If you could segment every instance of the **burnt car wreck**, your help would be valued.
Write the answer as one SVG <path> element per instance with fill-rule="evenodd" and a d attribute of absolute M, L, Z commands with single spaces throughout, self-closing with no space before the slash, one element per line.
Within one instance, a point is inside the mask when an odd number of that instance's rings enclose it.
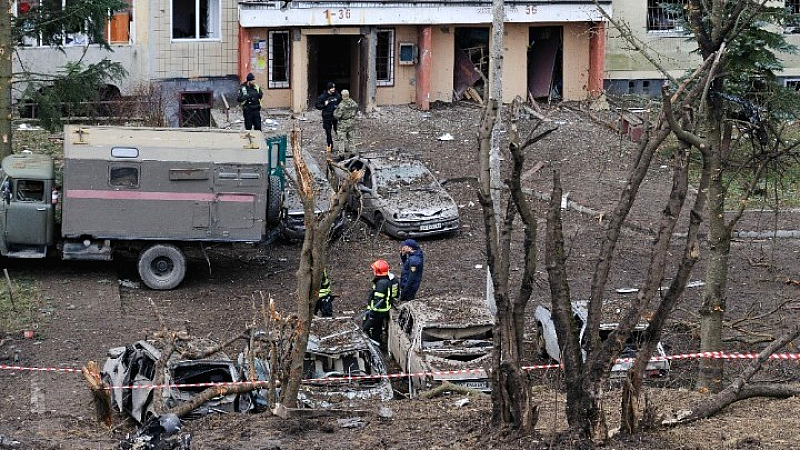
<path fill-rule="evenodd" d="M 389 351 L 401 368 L 412 375 L 409 379 L 409 392 L 415 392 L 433 388 L 445 381 L 464 387 L 489 392 L 490 386 L 486 368 L 490 366 L 493 341 L 492 331 L 494 319 L 483 299 L 470 297 L 449 298 L 427 297 L 403 303 L 392 311 L 389 326 Z"/>
<path fill-rule="evenodd" d="M 409 157 L 399 150 L 388 150 L 380 153 L 372 152 L 342 161 L 337 168 L 337 177 L 342 178 L 349 176 L 349 172 L 363 170 L 363 176 L 357 183 L 348 199 L 348 206 L 378 230 L 396 238 L 436 236 L 455 232 L 460 226 L 458 207 L 452 198 L 428 169 L 418 160 Z"/>
<path fill-rule="evenodd" d="M 542 357 L 548 357 L 561 363 L 561 353 L 555 329 L 550 310 L 539 304 L 534 312 L 537 328 L 536 352 Z M 632 359 L 636 357 L 642 341 L 647 322 L 639 322 L 625 343 L 619 358 L 611 369 L 610 379 L 617 379 L 624 378 L 633 365 Z M 654 358 L 647 364 L 644 374 L 644 378 L 665 378 L 669 375 L 670 363 L 666 356 L 662 342 L 657 342 Z M 576 301 L 571 303 L 574 321 L 580 328 L 579 338 L 582 342 L 585 331 L 588 313 L 586 301 Z M 618 324 L 605 322 L 600 324 L 600 339 L 605 340 L 617 328 Z"/>
<path fill-rule="evenodd" d="M 313 320 L 304 365 L 304 382 L 298 394 L 301 402 L 308 407 L 326 408 L 336 404 L 340 406 L 348 406 L 362 400 L 370 400 L 387 401 L 393 399 L 393 391 L 388 378 L 386 366 L 381 353 L 356 324 L 348 317 L 340 318 L 318 318 Z"/>
<path fill-rule="evenodd" d="M 152 387 L 158 379 L 156 369 L 162 352 L 148 341 L 138 341 L 131 345 L 110 349 L 101 376 L 104 383 L 111 387 L 113 407 L 143 425 L 165 411 L 155 411 L 153 399 L 155 395 L 162 395 L 163 409 L 168 410 L 195 399 L 197 395 L 216 384 L 231 384 L 248 382 L 247 373 L 255 373 L 257 381 L 270 381 L 269 360 L 253 357 L 254 370 L 250 371 L 249 359 L 241 352 L 235 360 L 220 351 L 213 354 L 214 358 L 192 359 L 181 359 L 178 353 L 173 354 L 164 365 L 163 388 Z M 308 347 L 304 363 L 304 382 L 298 394 L 299 404 L 311 408 L 351 407 L 360 401 L 386 401 L 392 399 L 393 391 L 386 374 L 386 367 L 381 354 L 356 324 L 348 318 L 320 318 L 312 321 Z M 190 413 L 188 417 L 199 417 L 210 413 L 259 412 L 268 408 L 267 382 L 260 386 L 247 391 L 220 396 L 204 402 Z M 267 338 L 262 332 L 260 338 Z"/>

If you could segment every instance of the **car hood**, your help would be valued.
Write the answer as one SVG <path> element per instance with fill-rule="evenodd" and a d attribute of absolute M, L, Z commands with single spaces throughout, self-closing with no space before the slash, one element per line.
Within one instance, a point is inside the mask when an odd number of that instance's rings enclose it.
<path fill-rule="evenodd" d="M 387 201 L 387 207 L 397 210 L 399 215 L 398 219 L 415 220 L 423 220 L 432 217 L 442 216 L 445 217 L 458 216 L 458 212 L 457 207 L 451 197 L 445 191 L 433 190 L 426 190 L 385 191 L 381 193 L 382 197 Z"/>

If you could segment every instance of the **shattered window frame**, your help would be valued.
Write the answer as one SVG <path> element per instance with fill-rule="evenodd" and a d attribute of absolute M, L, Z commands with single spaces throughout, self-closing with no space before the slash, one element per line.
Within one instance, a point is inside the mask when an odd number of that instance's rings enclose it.
<path fill-rule="evenodd" d="M 138 166 L 134 165 L 112 165 L 109 169 L 109 184 L 112 188 L 119 189 L 138 189 L 140 186 L 140 171 Z"/>
<path fill-rule="evenodd" d="M 376 85 L 379 87 L 389 87 L 394 86 L 395 50 L 395 29 L 379 29 L 376 33 Z"/>
<path fill-rule="evenodd" d="M 171 0 L 170 29 L 170 36 L 173 41 L 219 41 L 221 37 L 221 0 Z"/>
<path fill-rule="evenodd" d="M 64 29 L 63 26 L 50 37 L 41 32 L 34 36 L 28 35 L 23 36 L 17 44 L 20 47 L 43 48 L 49 48 L 54 45 L 60 45 L 65 47 L 99 45 L 86 31 L 92 19 L 88 19 L 79 29 Z M 134 0 L 120 0 L 130 5 L 126 9 L 113 12 L 109 11 L 108 15 L 105 19 L 104 29 L 104 37 L 109 44 L 129 44 L 133 42 L 133 18 Z M 24 22 L 27 15 L 36 16 L 41 8 L 45 8 L 51 11 L 65 10 L 71 0 L 16 0 L 11 2 L 11 13 L 13 17 L 21 21 L 22 27 L 26 26 Z M 124 18 L 128 19 L 123 23 Z"/>
<path fill-rule="evenodd" d="M 290 88 L 290 71 L 291 43 L 288 30 L 272 30 L 268 32 L 268 88 L 273 89 L 281 89 Z"/>
<path fill-rule="evenodd" d="M 686 7 L 688 0 L 648 0 L 647 4 L 646 23 L 646 28 L 647 32 L 664 32 L 668 33 L 673 32 L 680 32 L 684 30 L 680 24 L 680 16 L 670 9 L 680 6 Z"/>

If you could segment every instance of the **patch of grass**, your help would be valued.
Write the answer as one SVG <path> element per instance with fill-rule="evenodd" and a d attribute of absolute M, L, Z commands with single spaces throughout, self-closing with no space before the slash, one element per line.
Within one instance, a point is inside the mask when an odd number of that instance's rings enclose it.
<path fill-rule="evenodd" d="M 13 299 L 9 296 L 8 285 L 4 276 L 0 275 L 0 321 L 0 334 L 13 333 L 28 329 L 33 329 L 40 323 L 48 319 L 47 314 L 43 313 L 46 309 L 44 300 L 33 279 L 22 277 L 12 278 Z"/>

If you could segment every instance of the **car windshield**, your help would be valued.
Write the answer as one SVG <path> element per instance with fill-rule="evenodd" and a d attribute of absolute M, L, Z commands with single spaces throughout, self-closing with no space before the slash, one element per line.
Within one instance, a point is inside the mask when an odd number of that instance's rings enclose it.
<path fill-rule="evenodd" d="M 379 189 L 391 192 L 403 190 L 424 190 L 437 188 L 436 181 L 430 172 L 425 167 L 418 163 L 405 164 L 395 167 L 382 168 L 375 171 L 375 177 L 378 183 Z"/>

